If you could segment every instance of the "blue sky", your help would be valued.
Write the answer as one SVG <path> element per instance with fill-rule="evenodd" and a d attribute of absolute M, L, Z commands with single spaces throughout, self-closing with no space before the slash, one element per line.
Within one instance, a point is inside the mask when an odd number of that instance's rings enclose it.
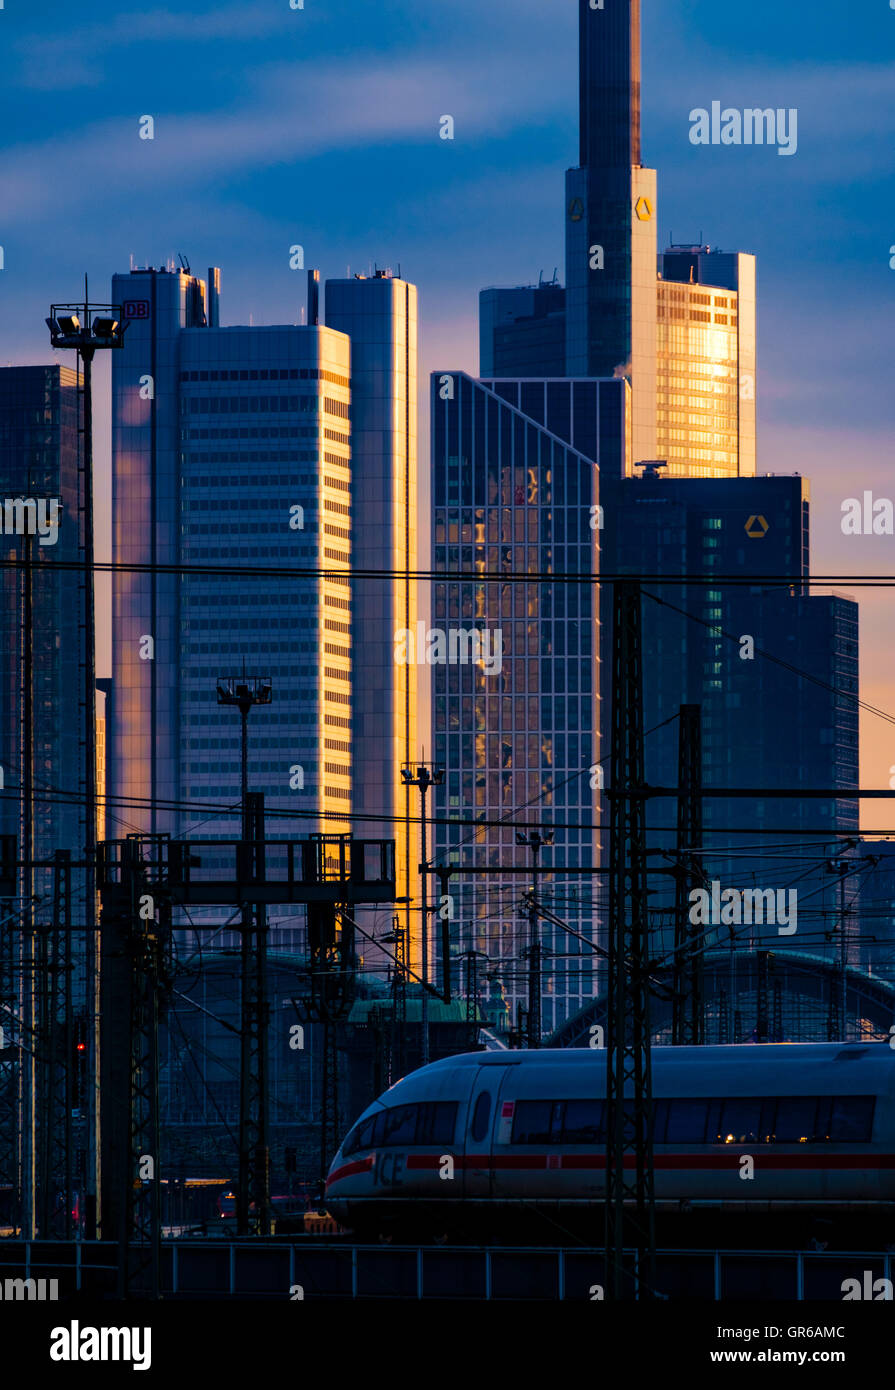
<path fill-rule="evenodd" d="M 210 263 L 223 267 L 223 322 L 297 322 L 305 277 L 289 270 L 288 247 L 297 242 L 325 276 L 397 264 L 420 288 L 422 372 L 441 366 L 477 370 L 476 307 L 478 288 L 562 272 L 563 171 L 577 160 L 577 7 L 573 0 L 309 0 L 297 11 L 285 0 L 156 5 L 5 0 L 0 19 L 4 73 L 0 94 L 0 246 L 0 363 L 52 360 L 43 321 L 50 300 L 76 298 L 86 269 L 94 298 L 107 299 L 111 272 L 184 253 L 200 275 Z M 895 538 L 844 538 L 839 527 L 841 501 L 866 487 L 893 496 L 892 246 L 895 242 L 895 12 L 885 0 L 839 5 L 761 0 L 643 0 L 643 159 L 658 170 L 660 241 L 705 238 L 711 245 L 757 253 L 759 291 L 759 471 L 804 472 L 812 481 L 814 570 L 819 573 L 895 573 Z M 723 105 L 798 108 L 799 148 L 790 159 L 767 147 L 693 147 L 688 140 L 690 109 L 718 99 Z M 881 591 L 862 600 L 863 694 L 872 702 L 895 710 L 888 597 Z M 863 782 L 886 786 L 895 748 L 886 725 L 865 720 Z M 107 411 L 99 410 L 98 484 L 108 478 Z M 455 141 L 438 139 L 442 114 L 455 117 Z M 155 140 L 138 139 L 139 117 L 155 117 Z M 877 824 L 895 824 L 895 808 L 884 802 Z"/>

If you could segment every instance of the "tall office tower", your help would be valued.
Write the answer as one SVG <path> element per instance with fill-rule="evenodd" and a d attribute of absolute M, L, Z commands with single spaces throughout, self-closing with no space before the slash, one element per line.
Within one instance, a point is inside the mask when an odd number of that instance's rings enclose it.
<path fill-rule="evenodd" d="M 706 247 L 670 247 L 656 258 L 656 174 L 640 164 L 640 0 L 619 0 L 604 8 L 579 0 L 580 164 L 565 176 L 566 289 L 554 281 L 526 287 L 485 289 L 480 294 L 480 376 L 484 378 L 626 377 L 632 384 L 632 446 L 624 472 L 631 477 L 634 461 L 666 458 L 671 476 L 749 476 L 755 473 L 755 260 L 747 254 L 715 252 Z"/>
<path fill-rule="evenodd" d="M 767 795 L 753 799 L 706 797 L 703 808 L 704 843 L 720 850 L 706 865 L 710 876 L 732 887 L 781 887 L 794 876 L 791 860 L 767 857 L 769 846 L 796 843 L 805 832 L 828 831 L 830 842 L 857 829 L 857 802 L 847 795 L 858 783 L 858 606 L 842 596 L 810 596 L 802 582 L 808 575 L 808 484 L 801 476 L 719 480 L 670 479 L 648 475 L 602 486 L 605 515 L 601 560 L 606 570 L 664 577 L 643 583 L 644 681 L 644 728 L 655 731 L 646 737 L 646 780 L 653 785 L 677 786 L 677 720 L 659 729 L 684 703 L 701 705 L 704 786 L 767 789 Z M 652 847 L 674 844 L 675 802 L 666 798 L 649 802 L 647 817 Z M 837 799 L 774 798 L 775 788 L 842 789 Z M 744 583 L 711 585 L 712 574 L 741 576 Z M 680 583 L 685 575 L 705 576 L 707 582 Z M 793 577 L 791 585 L 779 584 L 781 574 Z M 787 944 L 799 948 L 797 934 Z"/>
<path fill-rule="evenodd" d="M 630 383 L 624 377 L 598 381 L 579 379 L 484 379 L 482 384 L 584 456 L 599 461 L 602 476 L 620 478 L 631 472 L 632 462 L 632 419 Z"/>
<path fill-rule="evenodd" d="M 245 672 L 272 680 L 273 702 L 250 717 L 249 787 L 266 793 L 269 809 L 296 813 L 295 832 L 344 831 L 351 804 L 350 513 L 350 344 L 345 336 L 326 327 L 219 327 L 216 288 L 206 308 L 204 284 L 185 272 L 148 269 L 114 277 L 113 296 L 131 323 L 113 368 L 113 481 L 114 559 L 123 567 L 157 563 L 184 567 L 179 574 L 125 569 L 116 573 L 113 591 L 113 690 L 109 766 L 110 795 L 125 799 L 127 819 L 147 830 L 183 833 L 200 820 L 203 836 L 238 836 L 239 819 L 210 816 L 207 805 L 238 804 L 240 796 L 240 732 L 238 712 L 216 702 L 216 681 Z M 328 577 L 285 581 L 278 569 L 326 568 Z M 264 577 L 242 577 L 238 570 L 254 565 L 271 569 Z"/>
<path fill-rule="evenodd" d="M 456 908 L 451 928 L 454 956 L 473 949 L 486 954 L 477 974 L 498 975 L 513 1012 L 527 1004 L 530 928 L 521 903 L 528 876 L 500 874 L 500 866 L 530 866 L 531 850 L 515 843 L 520 827 L 552 829 L 555 843 L 541 851 L 538 899 L 582 935 L 591 938 L 597 909 L 593 875 L 550 875 L 551 866 L 582 868 L 594 864 L 597 851 L 595 771 L 599 758 L 598 601 L 595 583 L 559 582 L 564 575 L 598 572 L 598 472 L 594 462 L 464 373 L 437 373 L 432 376 L 433 567 L 433 632 L 428 636 L 427 657 L 433 669 L 435 759 L 447 769 L 446 783 L 435 792 L 435 817 L 465 822 L 456 826 L 435 825 L 435 864 L 490 868 L 488 878 L 461 874 L 449 881 Z M 595 955 L 560 927 L 541 921 L 539 935 L 544 949 L 542 1027 L 547 1033 L 593 993 Z M 483 582 L 474 575 L 501 572 L 533 575 L 531 582 Z M 453 980 L 465 987 L 456 965 Z"/>
<path fill-rule="evenodd" d="M 640 0 L 620 0 L 597 10 L 586 0 L 579 0 L 579 167 L 566 172 L 566 375 L 581 377 L 629 376 L 633 386 L 633 435 L 635 460 L 655 458 L 656 286 L 656 173 L 641 166 L 640 43 Z"/>
<path fill-rule="evenodd" d="M 351 582 L 351 647 L 354 672 L 351 743 L 354 812 L 382 820 L 366 820 L 356 832 L 368 838 L 395 839 L 398 898 L 418 898 L 419 828 L 419 792 L 401 782 L 400 765 L 417 760 L 422 753 L 418 727 L 418 678 L 427 668 L 395 664 L 396 632 L 415 631 L 418 618 L 417 333 L 417 287 L 380 270 L 374 277 L 326 281 L 325 315 L 327 326 L 346 335 L 351 342 L 353 569 L 383 572 L 384 579 L 362 577 Z M 418 964 L 419 932 L 413 929 L 407 903 L 403 925 L 409 930 L 410 960 Z M 364 946 L 365 963 L 377 964 L 375 949 Z"/>
<path fill-rule="evenodd" d="M 3 697 L 0 706 L 0 832 L 17 835 L 20 857 L 52 858 L 55 848 L 70 850 L 74 859 L 81 859 L 85 833 L 81 799 L 93 786 L 93 772 L 84 766 L 84 663 L 83 592 L 78 574 L 57 566 L 81 559 L 78 460 L 78 380 L 76 372 L 60 365 L 0 368 L 0 549 L 7 560 L 30 561 L 30 566 L 4 568 L 0 574 L 0 688 Z M 47 873 L 37 872 L 34 892 L 52 902 Z M 33 856 L 26 850 L 29 811 L 33 811 Z M 25 805 L 29 780 L 34 792 Z M 54 514 L 58 525 L 48 526 Z"/>
<path fill-rule="evenodd" d="M 544 377 L 561 378 L 566 375 L 565 314 L 565 289 L 555 281 L 511 288 L 494 287 L 480 291 L 479 303 L 480 331 L 480 377 Z"/>
<path fill-rule="evenodd" d="M 756 319 L 755 256 L 742 253 L 724 253 L 705 246 L 674 246 L 659 256 L 657 370 L 657 457 L 667 461 L 669 477 L 742 477 L 754 475 L 756 463 Z"/>

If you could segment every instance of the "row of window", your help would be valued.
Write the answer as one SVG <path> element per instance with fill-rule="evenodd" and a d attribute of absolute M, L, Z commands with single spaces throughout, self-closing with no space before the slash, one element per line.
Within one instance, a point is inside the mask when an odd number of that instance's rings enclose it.
<path fill-rule="evenodd" d="M 228 370 L 217 371 L 195 370 L 180 372 L 180 381 L 220 381 L 273 380 L 322 380 L 350 388 L 350 379 L 323 369 L 286 369 Z"/>
<path fill-rule="evenodd" d="M 834 1143 L 839 1144 L 871 1142 L 875 1102 L 875 1096 L 826 1097 L 804 1097 L 656 1100 L 653 1139 L 656 1144 Z M 601 1145 L 606 1143 L 605 1121 L 606 1103 L 599 1099 L 554 1100 L 519 1100 L 515 1105 L 511 1143 L 523 1145 L 560 1146 L 579 1144 Z M 429 1102 L 393 1107 L 358 1124 L 343 1145 L 343 1154 L 387 1146 L 405 1147 L 450 1144 L 454 1139 L 458 1106 L 456 1102 Z M 472 1137 L 479 1142 L 486 1138 L 491 1098 L 484 1092 L 479 1096 L 471 1124 Z"/>
<path fill-rule="evenodd" d="M 297 476 L 292 472 L 282 471 L 274 474 L 231 474 L 223 472 L 193 476 L 181 476 L 181 486 L 183 490 L 213 487 L 217 492 L 223 489 L 258 489 L 264 487 L 276 487 L 293 492 L 296 484 L 317 484 L 317 474 Z M 191 459 L 185 461 L 190 464 L 196 462 L 205 464 L 211 461 L 204 455 L 198 455 Z M 286 461 L 294 459 L 294 454 L 290 453 Z M 234 461 L 243 461 L 240 454 Z M 224 461 L 231 461 L 228 456 Z"/>
<path fill-rule="evenodd" d="M 342 1152 L 346 1155 L 363 1150 L 384 1146 L 447 1145 L 453 1143 L 458 1107 L 457 1102 L 425 1102 L 420 1104 L 399 1106 L 380 1112 L 357 1125 L 345 1141 Z"/>
<path fill-rule="evenodd" d="M 236 397 L 196 397 L 184 398 L 181 402 L 181 414 L 187 415 L 219 413 L 252 414 L 267 414 L 273 412 L 319 412 L 320 400 L 316 395 L 289 396 Z"/>
<path fill-rule="evenodd" d="M 789 1143 L 869 1143 L 872 1135 L 875 1096 L 847 1097 L 805 1097 L 656 1100 L 654 1112 L 654 1142 L 658 1144 Z M 550 1145 L 581 1143 L 605 1144 L 605 1101 L 595 1100 L 571 1100 L 567 1101 L 521 1101 L 516 1104 L 512 1135 L 512 1143 Z"/>

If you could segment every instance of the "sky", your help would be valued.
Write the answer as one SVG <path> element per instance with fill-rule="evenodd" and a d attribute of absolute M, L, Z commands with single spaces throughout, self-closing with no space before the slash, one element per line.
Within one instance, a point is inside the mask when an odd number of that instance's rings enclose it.
<path fill-rule="evenodd" d="M 577 6 L 574 0 L 303 0 L 175 4 L 4 0 L 0 9 L 0 248 L 0 365 L 53 361 L 44 322 L 50 302 L 78 298 L 87 272 L 92 299 L 108 300 L 112 272 L 184 255 L 201 277 L 210 264 L 222 267 L 222 323 L 299 322 L 306 277 L 288 266 L 296 243 L 324 278 L 390 265 L 420 287 L 421 382 L 434 368 L 477 371 L 477 294 L 483 285 L 528 283 L 563 269 L 563 176 L 577 161 Z M 803 473 L 811 480 L 813 573 L 847 577 L 829 587 L 855 594 L 847 575 L 895 576 L 895 536 L 843 536 L 842 501 L 863 493 L 895 498 L 892 302 L 895 279 L 895 10 L 884 0 L 820 6 L 807 0 L 643 0 L 643 162 L 658 170 L 658 237 L 756 253 L 758 260 L 758 472 Z M 789 158 L 767 147 L 691 145 L 690 110 L 721 106 L 797 109 L 799 149 Z M 861 590 L 862 698 L 895 713 L 891 612 L 895 589 Z M 862 786 L 886 788 L 895 765 L 895 727 L 877 716 L 862 716 Z M 97 369 L 97 502 L 100 557 L 109 555 L 108 362 Z M 868 803 L 863 827 L 895 829 L 895 803 Z M 99 671 L 108 671 L 108 621 L 100 620 Z M 440 139 L 440 118 L 454 117 L 455 139 Z M 154 140 L 139 139 L 141 116 L 154 119 Z"/>

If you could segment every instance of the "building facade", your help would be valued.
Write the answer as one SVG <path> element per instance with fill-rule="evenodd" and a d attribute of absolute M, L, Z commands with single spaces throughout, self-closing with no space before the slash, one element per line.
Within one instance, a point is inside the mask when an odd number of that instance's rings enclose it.
<path fill-rule="evenodd" d="M 657 257 L 657 173 L 641 164 L 640 81 L 640 0 L 626 0 L 603 7 L 579 0 L 579 166 L 567 171 L 565 204 L 566 282 L 483 290 L 480 295 L 480 374 L 482 378 L 625 378 L 632 387 L 630 418 L 631 442 L 622 476 L 632 477 L 635 463 L 666 459 L 670 476 L 745 477 L 755 473 L 755 259 L 748 254 L 716 252 L 707 247 L 673 246 Z"/>
<path fill-rule="evenodd" d="M 199 820 L 205 837 L 239 835 L 238 818 L 213 813 L 240 800 L 240 729 L 237 711 L 217 704 L 217 681 L 243 673 L 271 680 L 273 703 L 250 716 L 249 787 L 266 793 L 269 810 L 294 813 L 296 834 L 345 831 L 351 808 L 351 604 L 350 344 L 344 335 L 323 327 L 211 327 L 203 283 L 185 273 L 148 270 L 115 277 L 112 294 L 132 320 L 113 370 L 113 466 L 114 558 L 119 565 L 168 564 L 174 572 L 116 571 L 113 593 L 113 712 L 108 748 L 110 792 L 130 806 L 129 817 L 148 829 L 184 834 Z M 284 582 L 282 570 L 303 567 L 328 573 Z"/>
<path fill-rule="evenodd" d="M 325 282 L 326 325 L 350 338 L 352 395 L 351 467 L 353 524 L 352 569 L 362 572 L 351 582 L 351 639 L 353 671 L 351 747 L 353 774 L 353 812 L 365 818 L 356 825 L 355 834 L 372 839 L 396 839 L 397 897 L 405 903 L 400 915 L 408 935 L 410 961 L 418 961 L 419 937 L 409 905 L 419 886 L 418 792 L 401 781 L 400 766 L 419 758 L 418 687 L 421 668 L 395 663 L 395 635 L 402 630 L 415 632 L 418 619 L 418 469 L 417 292 L 415 286 L 382 270 L 373 276 Z M 361 925 L 373 932 L 383 913 L 362 912 Z M 373 968 L 378 952 L 365 942 L 365 965 Z"/>
<path fill-rule="evenodd" d="M 51 859 L 56 849 L 65 849 L 80 860 L 85 839 L 83 796 L 94 780 L 84 761 L 84 596 L 81 575 L 56 566 L 77 564 L 84 556 L 78 461 L 78 374 L 63 365 L 0 368 L 0 549 L 7 560 L 16 562 L 0 572 L 2 640 L 0 644 L 0 770 L 0 832 L 17 835 L 20 858 L 28 857 L 24 842 L 31 837 L 34 858 Z M 37 871 L 33 889 L 46 901 L 52 901 L 47 872 Z M 33 791 L 33 806 L 26 794 L 29 781 Z"/>
<path fill-rule="evenodd" d="M 705 247 L 672 247 L 660 256 L 657 289 L 657 458 L 666 460 L 668 477 L 749 477 L 756 473 L 756 300 L 754 256 L 741 253 L 724 253 Z"/>
<path fill-rule="evenodd" d="M 483 385 L 462 373 L 432 375 L 433 559 L 433 628 L 443 636 L 442 660 L 432 645 L 435 759 L 446 771 L 445 783 L 434 792 L 434 857 L 435 867 L 488 868 L 488 878 L 458 874 L 449 881 L 454 913 L 450 921 L 454 987 L 466 987 L 459 957 L 471 950 L 479 952 L 478 977 L 503 990 L 514 1020 L 527 1005 L 530 925 L 523 903 L 526 876 L 501 874 L 501 866 L 523 868 L 533 862 L 530 849 L 516 843 L 517 833 L 553 833 L 553 844 L 541 850 L 538 900 L 588 940 L 594 931 L 595 879 L 586 869 L 596 864 L 599 744 L 598 599 L 593 581 L 563 582 L 564 575 L 597 576 L 599 559 L 598 472 L 594 462 Z M 594 953 L 560 925 L 543 921 L 542 1030 L 548 1032 L 593 993 Z M 560 865 L 573 871 L 562 876 L 549 872 Z M 506 572 L 507 580 L 483 578 Z M 466 644 L 451 643 L 462 632 Z M 480 633 L 476 648 L 469 635 Z"/>
<path fill-rule="evenodd" d="M 604 486 L 605 525 L 602 556 L 604 569 L 643 577 L 644 722 L 646 781 L 654 786 L 676 787 L 678 774 L 678 710 L 683 703 L 701 706 L 702 780 L 706 789 L 760 789 L 767 794 L 749 799 L 706 795 L 703 805 L 704 845 L 713 851 L 703 860 L 708 876 L 733 887 L 781 888 L 803 871 L 778 846 L 816 844 L 818 863 L 858 827 L 858 802 L 846 794 L 858 786 L 858 606 L 846 596 L 812 595 L 807 588 L 809 507 L 808 481 L 798 476 L 719 480 L 673 479 L 648 475 Z M 648 801 L 647 820 L 652 847 L 674 847 L 676 803 L 672 797 Z M 774 797 L 775 789 L 842 789 L 837 798 Z M 668 878 L 654 884 L 653 908 L 658 911 L 673 901 L 673 886 Z M 770 934 L 779 945 L 805 949 L 805 936 L 780 937 L 773 928 Z M 604 670 L 609 669 L 610 620 L 604 611 Z M 603 706 L 608 710 L 612 692 L 606 689 Z"/>

